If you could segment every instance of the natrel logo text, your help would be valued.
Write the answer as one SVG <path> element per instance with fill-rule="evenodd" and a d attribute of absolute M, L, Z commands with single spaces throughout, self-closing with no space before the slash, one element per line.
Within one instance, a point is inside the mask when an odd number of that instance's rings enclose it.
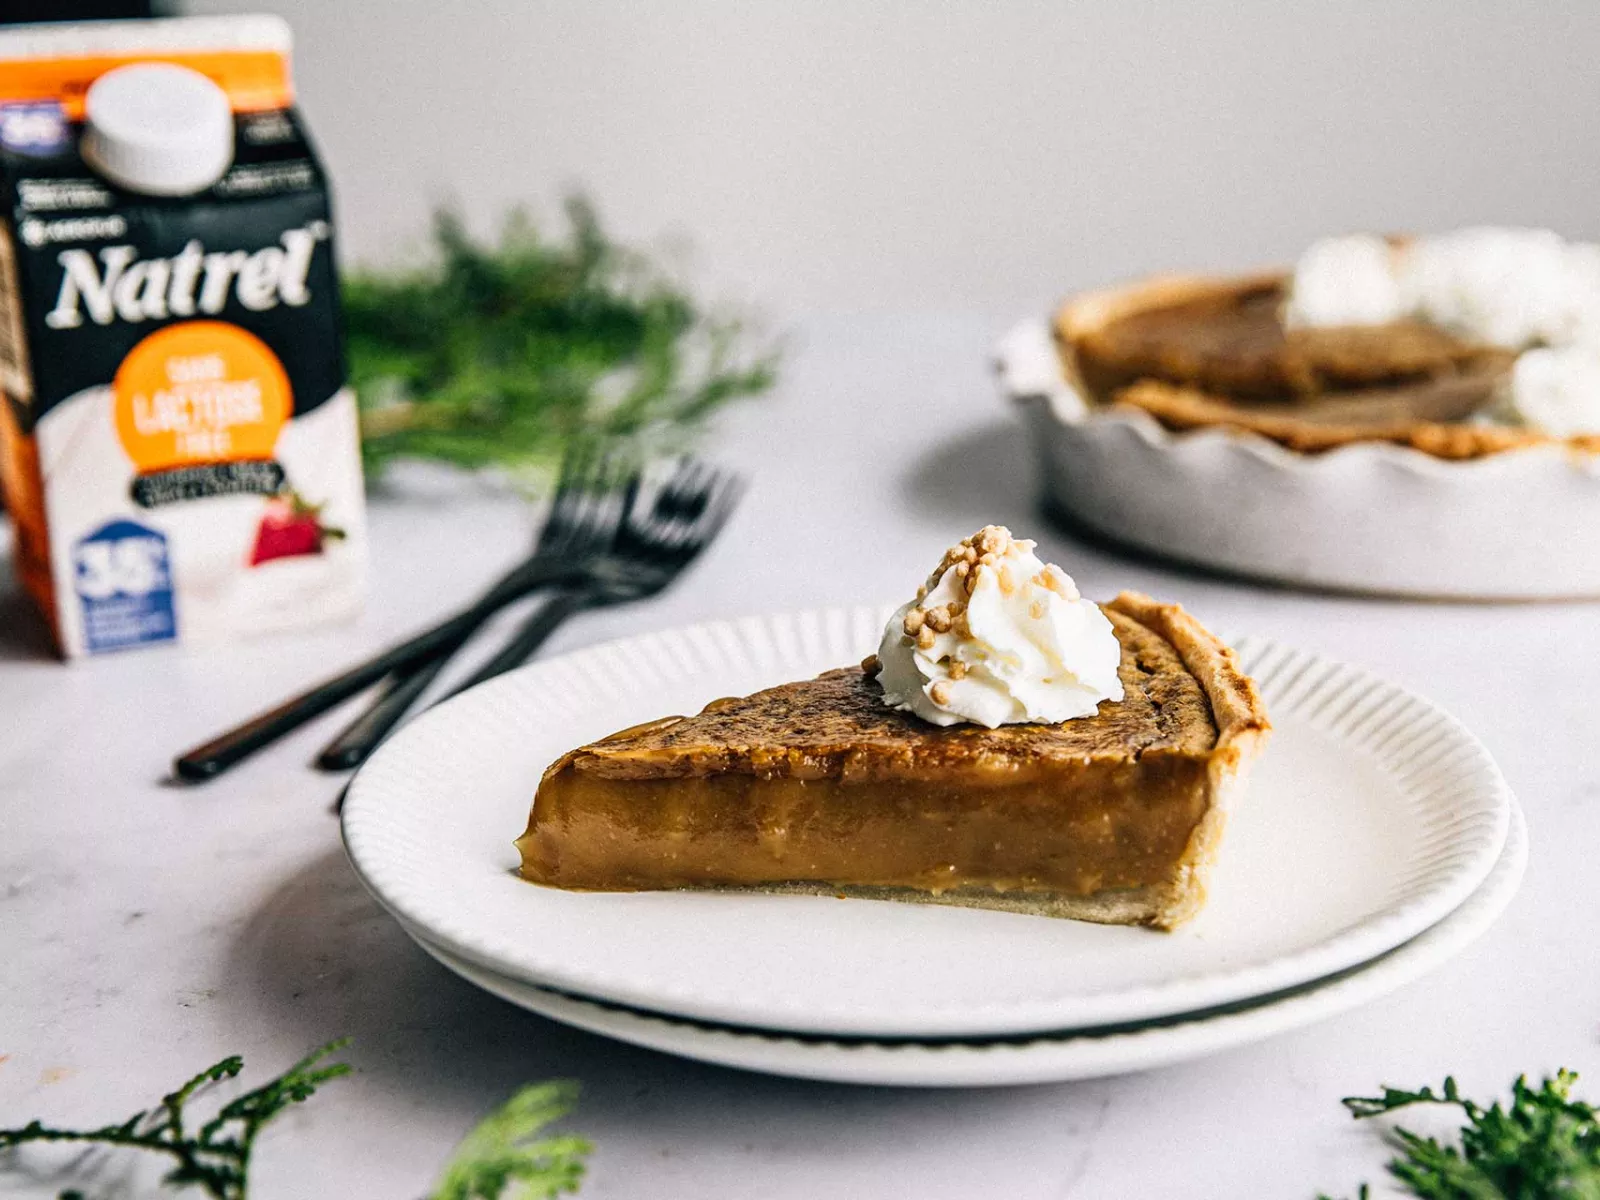
<path fill-rule="evenodd" d="M 96 257 L 89 249 L 64 250 L 57 257 L 64 272 L 56 306 L 44 316 L 51 329 L 71 329 L 83 324 L 83 308 L 95 324 L 106 325 L 119 318 L 128 322 L 222 312 L 231 293 L 246 310 L 263 311 L 284 304 L 298 308 L 310 300 L 307 278 L 317 242 L 327 239 L 328 225 L 317 221 L 282 232 L 279 244 L 254 251 L 207 252 L 199 240 L 192 240 L 172 258 L 138 260 L 133 245 L 104 246 Z"/>

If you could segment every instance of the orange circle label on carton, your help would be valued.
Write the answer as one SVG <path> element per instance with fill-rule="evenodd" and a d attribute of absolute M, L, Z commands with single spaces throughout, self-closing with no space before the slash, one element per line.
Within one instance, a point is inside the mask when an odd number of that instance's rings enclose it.
<path fill-rule="evenodd" d="M 123 446 L 142 474 L 195 464 L 271 458 L 279 433 L 292 412 L 292 392 L 282 363 L 263 341 L 237 326 L 217 321 L 189 321 L 165 327 L 140 341 L 121 363 L 113 382 L 115 424 Z"/>

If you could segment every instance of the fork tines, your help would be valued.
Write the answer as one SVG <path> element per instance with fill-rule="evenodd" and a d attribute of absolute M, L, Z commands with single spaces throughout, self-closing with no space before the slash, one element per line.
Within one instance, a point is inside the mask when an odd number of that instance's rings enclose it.
<path fill-rule="evenodd" d="M 640 483 L 641 473 L 618 456 L 587 447 L 564 456 L 548 515 L 541 531 L 535 553 L 542 556 L 562 555 L 577 557 L 604 551 L 628 512 Z"/>
<path fill-rule="evenodd" d="M 613 549 L 620 559 L 644 559 L 661 565 L 684 564 L 698 554 L 723 528 L 742 494 L 743 484 L 739 476 L 691 458 L 681 459 L 673 475 L 656 490 L 654 503 L 631 512 L 618 529 Z"/>

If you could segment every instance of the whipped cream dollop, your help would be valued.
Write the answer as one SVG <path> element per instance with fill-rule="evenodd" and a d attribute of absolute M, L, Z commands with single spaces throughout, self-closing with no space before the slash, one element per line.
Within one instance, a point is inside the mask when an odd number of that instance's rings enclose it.
<path fill-rule="evenodd" d="M 1288 327 L 1309 327 L 1386 324 L 1409 316 L 1390 242 L 1368 233 L 1323 239 L 1313 244 L 1297 262 L 1283 320 Z"/>
<path fill-rule="evenodd" d="M 1479 227 L 1423 238 L 1401 249 L 1396 258 L 1397 274 L 1415 316 L 1464 337 L 1513 350 L 1542 345 L 1568 345 L 1600 336 L 1600 246 L 1569 242 L 1550 230 Z"/>
<path fill-rule="evenodd" d="M 869 659 L 865 668 L 877 672 L 887 702 L 942 727 L 967 722 L 992 728 L 1011 723 L 1057 723 L 1097 712 L 1100 702 L 1124 697 L 1119 674 L 1121 648 L 1110 621 L 1095 603 L 1081 597 L 1072 579 L 1054 564 L 1045 564 L 1034 553 L 1035 542 L 1013 538 L 1005 527 L 988 526 L 948 550 L 915 599 L 896 611 L 885 629 L 876 661 Z"/>
<path fill-rule="evenodd" d="M 1502 401 L 1512 420 L 1559 437 L 1600 434 L 1600 343 L 1529 350 L 1520 355 L 1513 366 L 1510 385 Z"/>
<path fill-rule="evenodd" d="M 1284 313 L 1286 327 L 1366 325 L 1409 319 L 1427 322 L 1464 338 L 1520 352 L 1495 416 L 1561 436 L 1600 432 L 1600 396 L 1591 364 L 1600 351 L 1600 244 L 1570 242 L 1548 229 L 1479 227 L 1397 242 L 1362 233 L 1314 242 L 1297 263 Z"/>

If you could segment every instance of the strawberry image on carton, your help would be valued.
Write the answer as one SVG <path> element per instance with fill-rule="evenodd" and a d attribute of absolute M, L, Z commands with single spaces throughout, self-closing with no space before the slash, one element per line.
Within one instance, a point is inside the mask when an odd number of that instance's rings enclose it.
<path fill-rule="evenodd" d="M 350 616 L 364 597 L 366 543 L 356 410 L 345 376 L 328 185 L 291 98 L 288 28 L 273 17 L 227 17 L 20 27 L 0 33 L 0 480 L 15 524 L 18 569 L 68 658 L 155 643 L 212 640 Z"/>

